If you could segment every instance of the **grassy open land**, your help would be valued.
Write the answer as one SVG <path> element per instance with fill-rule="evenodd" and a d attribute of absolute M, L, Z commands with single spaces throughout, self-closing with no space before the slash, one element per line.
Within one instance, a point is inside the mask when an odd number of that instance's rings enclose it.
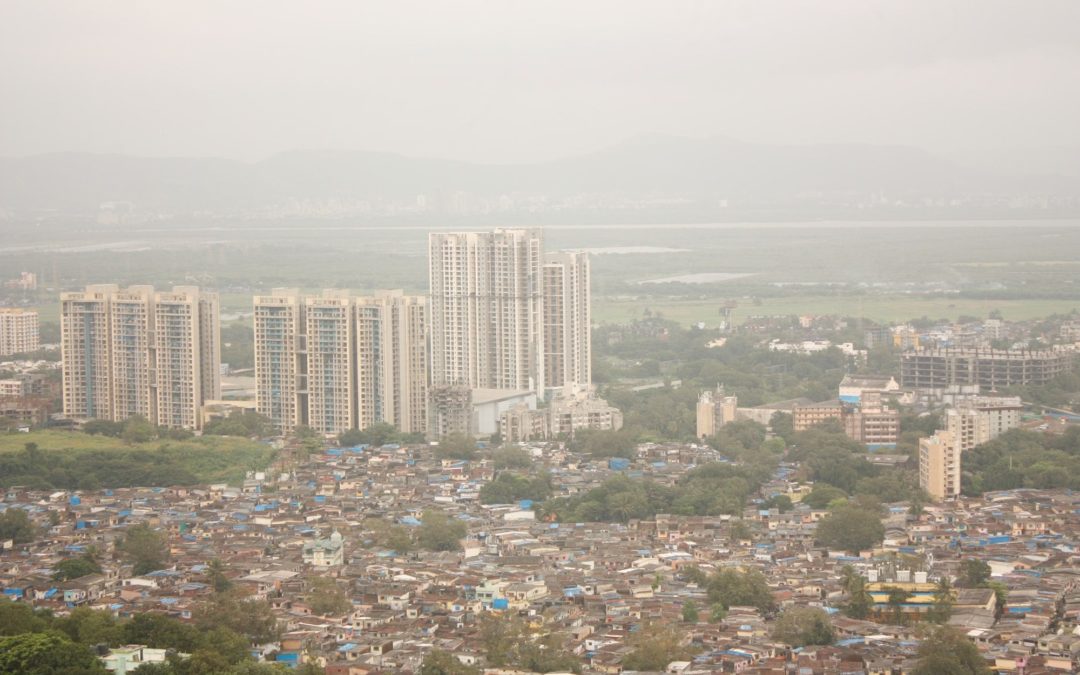
<path fill-rule="evenodd" d="M 0 485 L 36 485 L 59 488 L 80 488 L 173 485 L 225 482 L 235 483 L 242 480 L 246 471 L 265 468 L 273 460 L 274 450 L 267 445 L 241 438 L 210 436 L 180 440 L 161 439 L 143 443 L 130 444 L 116 438 L 64 431 L 43 430 L 30 433 L 0 433 Z M 34 452 L 26 450 L 27 443 L 37 444 Z"/>
<path fill-rule="evenodd" d="M 951 297 L 917 296 L 798 296 L 761 299 L 758 305 L 748 300 L 740 301 L 734 312 L 734 319 L 737 324 L 751 316 L 768 315 L 838 315 L 862 317 L 877 321 L 897 322 L 920 317 L 955 319 L 961 315 L 987 317 L 990 312 L 998 309 L 1006 320 L 1030 320 L 1056 313 L 1067 313 L 1080 308 L 1080 301 L 1058 299 L 992 300 Z M 643 297 L 635 298 L 594 297 L 593 321 L 612 323 L 642 318 L 645 309 L 686 325 L 702 322 L 715 326 L 719 320 L 720 299 Z"/>

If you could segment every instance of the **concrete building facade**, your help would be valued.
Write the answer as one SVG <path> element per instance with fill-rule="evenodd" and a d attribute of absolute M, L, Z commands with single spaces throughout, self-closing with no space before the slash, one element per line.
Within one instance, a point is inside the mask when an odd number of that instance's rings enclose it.
<path fill-rule="evenodd" d="M 0 357 L 37 351 L 40 347 L 39 326 L 39 316 L 37 311 L 19 308 L 0 308 Z"/>
<path fill-rule="evenodd" d="M 957 497 L 961 490 L 961 457 L 962 453 L 957 440 L 949 431 L 941 430 L 932 435 L 919 440 L 919 465 L 920 485 L 932 498 L 938 501 Z"/>
<path fill-rule="evenodd" d="M 164 427 L 201 429 L 200 409 L 205 401 L 220 398 L 220 342 L 218 294 L 191 287 L 176 287 L 171 291 L 156 292 L 150 285 L 121 289 L 115 285 L 99 285 L 61 295 L 61 336 L 64 413 L 71 418 L 122 421 L 137 415 Z"/>
<path fill-rule="evenodd" d="M 543 344 L 546 388 L 555 389 L 569 385 L 587 387 L 591 384 L 591 319 L 590 266 L 588 254 L 581 252 L 548 253 L 543 269 Z"/>
<path fill-rule="evenodd" d="M 1027 350 L 1004 350 L 961 348 L 957 349 L 922 349 L 906 351 L 900 357 L 900 383 L 903 387 L 921 389 L 941 389 L 958 385 L 978 385 L 990 392 L 999 387 L 1044 384 L 1058 375 L 1072 371 L 1074 352 L 1054 350 L 1031 351 Z"/>
<path fill-rule="evenodd" d="M 524 229 L 498 229 L 491 232 L 433 233 L 429 235 L 429 260 L 432 385 L 463 385 L 473 388 L 544 391 L 546 370 L 544 362 L 542 272 L 544 261 L 542 236 L 539 231 Z"/>
<path fill-rule="evenodd" d="M 738 401 L 735 395 L 726 396 L 722 387 L 718 387 L 715 391 L 709 390 L 703 391 L 698 400 L 696 408 L 696 437 L 705 438 L 715 435 L 721 427 L 737 419 L 738 411 Z"/>
<path fill-rule="evenodd" d="M 1009 430 L 1020 426 L 1023 406 L 1019 397 L 974 397 L 946 411 L 945 418 L 946 430 L 950 432 L 963 453 L 999 436 Z"/>
<path fill-rule="evenodd" d="M 294 289 L 277 289 L 269 295 L 255 297 L 256 400 L 258 412 L 268 417 L 286 434 L 302 424 L 324 434 L 337 434 L 350 429 L 363 429 L 377 422 L 391 423 L 404 433 L 425 432 L 427 423 L 427 320 L 425 299 L 395 291 L 380 292 L 374 296 L 354 297 L 343 291 L 325 291 L 321 296 L 304 296 Z"/>

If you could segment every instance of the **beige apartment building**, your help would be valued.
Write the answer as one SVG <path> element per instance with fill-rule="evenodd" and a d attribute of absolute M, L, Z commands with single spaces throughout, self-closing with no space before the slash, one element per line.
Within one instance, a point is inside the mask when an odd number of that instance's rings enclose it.
<path fill-rule="evenodd" d="M 366 297 L 354 297 L 343 291 L 325 291 L 319 296 L 304 296 L 295 289 L 275 289 L 271 294 L 254 298 L 256 386 L 256 408 L 286 434 L 302 424 L 324 434 L 337 434 L 350 429 L 363 429 L 377 422 L 389 422 L 405 433 L 424 432 L 427 418 L 427 320 L 425 299 L 393 290 Z"/>
<path fill-rule="evenodd" d="M 543 243 L 540 231 L 527 229 L 497 229 L 491 232 L 430 233 L 429 238 L 429 262 L 432 383 L 437 386 L 462 385 L 475 389 L 530 390 L 542 395 L 545 389 L 543 286 Z"/>
<path fill-rule="evenodd" d="M 550 389 L 559 389 L 568 385 L 586 387 L 591 384 L 591 305 L 589 256 L 583 252 L 560 252 L 547 254 L 543 268 L 543 352 L 545 371 L 544 385 Z"/>
<path fill-rule="evenodd" d="M 358 383 L 361 404 L 365 410 L 372 410 L 373 417 L 369 418 L 362 414 L 361 421 L 368 419 L 391 421 L 404 433 L 422 433 L 427 429 L 428 369 L 428 322 L 427 299 L 421 296 L 407 296 L 400 290 L 379 292 L 373 297 L 360 299 L 357 306 L 357 338 L 362 347 L 360 353 L 360 366 L 368 361 L 382 365 L 379 369 L 360 368 Z"/>
<path fill-rule="evenodd" d="M 39 316 L 37 311 L 18 308 L 0 308 L 0 357 L 37 351 L 40 347 L 39 330 Z"/>
<path fill-rule="evenodd" d="M 961 491 L 961 451 L 957 439 L 948 431 L 940 430 L 932 436 L 919 439 L 919 465 L 920 485 L 932 498 L 938 501 L 957 497 Z"/>
<path fill-rule="evenodd" d="M 1023 406 L 1019 397 L 977 397 L 960 403 L 957 407 L 947 410 L 945 416 L 945 426 L 959 445 L 961 451 L 965 452 L 981 444 L 992 440 L 1008 430 L 1019 427 Z"/>
<path fill-rule="evenodd" d="M 736 395 L 726 396 L 722 386 L 718 386 L 715 391 L 706 389 L 699 397 L 696 409 L 696 438 L 706 438 L 715 435 L 720 428 L 736 420 L 738 412 L 738 400 Z"/>
<path fill-rule="evenodd" d="M 201 428 L 200 409 L 204 401 L 220 398 L 220 338 L 218 294 L 191 287 L 176 287 L 171 291 L 156 292 L 151 286 L 134 286 L 123 290 L 115 285 L 93 285 L 82 291 L 61 294 L 61 340 L 64 414 L 72 418 L 122 421 L 137 414 L 161 426 L 192 429 Z"/>
<path fill-rule="evenodd" d="M 306 423 L 307 389 L 306 357 L 301 364 L 301 354 L 306 353 L 305 326 L 303 322 L 303 299 L 296 289 L 276 289 L 269 295 L 255 296 L 253 309 L 256 391 L 256 411 L 268 418 L 284 433 L 290 432 L 299 424 Z"/>

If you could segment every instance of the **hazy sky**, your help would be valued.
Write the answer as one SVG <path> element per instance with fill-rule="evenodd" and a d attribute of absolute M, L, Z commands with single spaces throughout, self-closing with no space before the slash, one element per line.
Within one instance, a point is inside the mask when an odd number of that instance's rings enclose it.
<path fill-rule="evenodd" d="M 294 147 L 386 150 L 418 155 L 504 161 L 543 159 L 596 149 L 644 132 L 781 142 L 863 142 L 910 144 L 948 153 L 990 146 L 1080 145 L 1080 3 L 1076 0 L 793 0 L 655 0 L 485 0 L 235 0 L 3 0 L 0 4 L 0 156 L 69 150 L 159 155 L 215 155 L 253 160 Z"/>

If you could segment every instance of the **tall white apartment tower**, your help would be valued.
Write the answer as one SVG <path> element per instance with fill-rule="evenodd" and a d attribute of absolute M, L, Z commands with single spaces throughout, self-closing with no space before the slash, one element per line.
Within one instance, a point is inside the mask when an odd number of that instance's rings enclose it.
<path fill-rule="evenodd" d="M 543 269 L 543 353 L 546 387 L 554 389 L 569 386 L 583 389 L 591 386 L 591 307 L 589 258 L 585 252 L 562 252 L 547 254 Z"/>
<path fill-rule="evenodd" d="M 193 429 L 201 428 L 200 409 L 206 400 L 220 398 L 220 346 L 218 295 L 191 287 L 176 287 L 170 292 L 155 292 L 151 286 L 135 286 L 124 290 L 114 285 L 100 285 L 61 295 L 61 334 L 64 413 L 70 417 L 119 421 L 138 415 L 162 426 Z"/>
<path fill-rule="evenodd" d="M 427 348 L 427 303 L 424 297 L 404 295 L 401 290 L 379 292 L 373 297 L 359 298 L 356 307 L 358 364 L 358 388 L 361 428 L 380 421 L 393 423 L 403 433 L 423 433 L 427 426 L 428 365 Z"/>
<path fill-rule="evenodd" d="M 355 324 L 353 318 L 354 301 L 344 291 L 325 291 L 321 297 L 309 297 L 303 300 L 306 350 L 307 407 L 307 424 L 316 431 L 331 434 L 357 427 Z"/>
<path fill-rule="evenodd" d="M 256 296 L 254 300 L 254 336 L 256 391 L 256 411 L 270 419 L 274 425 L 284 433 L 290 433 L 298 424 L 306 424 L 307 391 L 306 358 L 301 369 L 301 354 L 306 354 L 306 343 L 303 337 L 306 327 L 303 323 L 303 300 L 297 289 L 274 289 L 270 295 Z"/>
<path fill-rule="evenodd" d="M 62 293 L 61 298 L 61 336 L 63 408 L 65 415 L 75 418 L 113 420 L 111 316 L 112 297 L 119 291 L 117 285 L 95 285 L 86 287 L 85 291 Z"/>
<path fill-rule="evenodd" d="M 390 290 L 371 296 L 354 297 L 343 291 L 324 291 L 321 296 L 304 296 L 294 289 L 275 289 L 271 295 L 255 297 L 255 347 L 257 411 L 270 418 L 276 427 L 287 433 L 302 423 L 323 434 L 337 434 L 350 429 L 363 429 L 377 422 L 388 422 L 404 433 L 423 432 L 426 427 L 427 383 L 427 320 L 425 299 Z"/>
<path fill-rule="evenodd" d="M 156 423 L 168 427 L 195 429 L 201 427 L 201 409 L 204 402 L 220 398 L 220 322 L 219 301 L 216 293 L 209 293 L 194 287 L 176 287 L 170 292 L 155 293 L 153 307 L 153 334 L 154 374 L 153 389 L 155 397 Z"/>
<path fill-rule="evenodd" d="M 527 229 L 497 229 L 491 232 L 435 233 L 429 234 L 429 266 L 432 378 L 432 385 L 463 385 L 480 388 L 544 391 L 544 378 L 542 268 L 544 263 L 542 237 L 539 231 Z"/>

